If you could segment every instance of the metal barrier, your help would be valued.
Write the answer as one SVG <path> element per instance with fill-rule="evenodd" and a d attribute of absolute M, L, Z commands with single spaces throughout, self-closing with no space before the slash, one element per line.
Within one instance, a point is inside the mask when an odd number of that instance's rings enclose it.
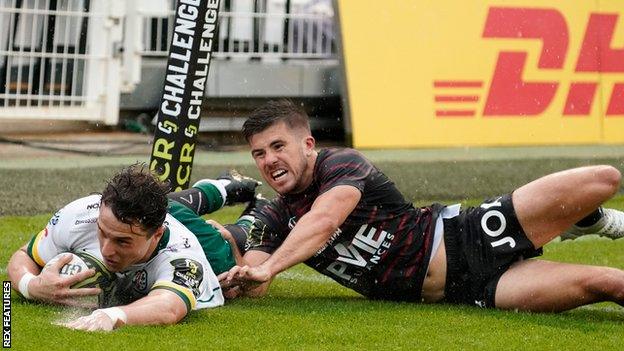
<path fill-rule="evenodd" d="M 0 118 L 84 120 L 100 122 L 110 125 L 118 124 L 121 92 L 131 92 L 141 80 L 142 59 L 149 57 L 161 58 L 167 55 L 172 33 L 174 0 L 0 0 Z M 331 0 L 221 0 L 220 22 L 217 46 L 212 55 L 217 59 L 239 61 L 250 59 L 261 59 L 265 61 L 296 60 L 335 61 L 333 8 Z"/>
<path fill-rule="evenodd" d="M 269 60 L 292 59 L 324 59 L 333 60 L 337 57 L 334 41 L 334 12 L 331 0 L 222 0 L 221 4 L 218 45 L 212 56 L 219 59 L 259 59 Z M 173 10 L 174 0 L 169 0 L 168 9 L 157 16 L 152 11 L 144 8 L 137 11 L 144 16 L 143 27 L 143 49 L 140 55 L 148 57 L 163 57 L 167 55 L 168 46 L 171 41 Z M 146 3 L 146 7 L 154 7 Z"/>
<path fill-rule="evenodd" d="M 122 33 L 121 20 L 123 13 L 118 0 L 0 0 L 0 118 L 40 118 L 101 121 L 107 124 L 116 124 L 118 119 L 119 99 L 120 60 L 115 50 L 115 44 L 120 42 Z"/>

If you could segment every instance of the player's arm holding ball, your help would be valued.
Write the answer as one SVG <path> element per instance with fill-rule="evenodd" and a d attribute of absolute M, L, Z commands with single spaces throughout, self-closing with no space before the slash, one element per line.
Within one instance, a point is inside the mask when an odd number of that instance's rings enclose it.
<path fill-rule="evenodd" d="M 83 306 L 84 302 L 75 299 L 78 297 L 99 295 L 100 288 L 86 288 L 72 289 L 71 286 L 95 274 L 95 270 L 87 270 L 68 277 L 63 277 L 59 275 L 60 268 L 72 260 L 72 256 L 68 254 L 60 259 L 54 264 L 43 269 L 47 262 L 60 253 L 70 251 L 69 229 L 74 219 L 70 214 L 72 208 L 78 204 L 72 203 L 56 213 L 43 230 L 32 238 L 29 242 L 14 253 L 8 263 L 7 272 L 14 288 L 26 298 L 49 303 L 74 306 Z"/>
<path fill-rule="evenodd" d="M 110 331 L 125 325 L 165 325 L 179 323 L 191 310 L 219 306 L 223 304 L 223 297 L 220 291 L 217 279 L 206 260 L 191 256 L 178 256 L 165 259 L 156 257 L 154 266 L 146 268 L 146 276 L 155 276 L 154 281 L 147 295 L 127 305 L 95 310 L 91 315 L 82 317 L 64 324 L 68 328 L 92 331 Z"/>
<path fill-rule="evenodd" d="M 90 269 L 71 276 L 61 276 L 59 272 L 61 268 L 72 260 L 72 254 L 63 255 L 59 260 L 43 269 L 27 254 L 27 244 L 13 254 L 8 265 L 7 271 L 12 283 L 25 298 L 54 304 L 58 304 L 72 306 L 84 306 L 84 303 L 76 299 L 78 297 L 98 295 L 101 292 L 99 288 L 71 288 L 71 286 L 88 278 L 94 275 L 95 271 Z"/>

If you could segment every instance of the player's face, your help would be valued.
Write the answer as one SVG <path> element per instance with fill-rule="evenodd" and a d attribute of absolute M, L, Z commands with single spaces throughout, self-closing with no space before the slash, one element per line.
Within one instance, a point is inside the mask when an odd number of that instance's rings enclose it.
<path fill-rule="evenodd" d="M 160 228 L 155 234 L 148 238 L 148 233 L 139 226 L 126 224 L 118 220 L 107 206 L 102 204 L 100 208 L 100 212 L 98 220 L 98 236 L 101 252 L 104 259 L 104 263 L 108 269 L 114 272 L 122 271 L 131 265 L 147 261 L 153 252 L 162 236 L 164 228 Z"/>
<path fill-rule="evenodd" d="M 314 150 L 315 140 L 305 130 L 293 130 L 288 127 L 285 122 L 279 122 L 274 125 L 251 137 L 249 141 L 252 156 L 265 181 L 276 191 L 281 194 L 296 193 L 303 191 L 311 184 L 313 177 L 313 171 L 316 154 Z"/>

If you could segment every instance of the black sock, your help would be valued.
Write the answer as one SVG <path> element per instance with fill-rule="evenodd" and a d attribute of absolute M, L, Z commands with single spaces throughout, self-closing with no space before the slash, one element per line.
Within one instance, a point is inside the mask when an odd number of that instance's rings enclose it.
<path fill-rule="evenodd" d="M 603 216 L 603 211 L 601 206 L 587 216 L 579 221 L 575 225 L 579 227 L 589 227 L 597 223 Z"/>
<path fill-rule="evenodd" d="M 200 216 L 208 213 L 209 207 L 209 203 L 207 199 L 205 194 L 200 190 L 196 188 L 190 188 L 188 189 L 170 193 L 166 196 L 171 200 L 176 201 L 187 207 Z"/>

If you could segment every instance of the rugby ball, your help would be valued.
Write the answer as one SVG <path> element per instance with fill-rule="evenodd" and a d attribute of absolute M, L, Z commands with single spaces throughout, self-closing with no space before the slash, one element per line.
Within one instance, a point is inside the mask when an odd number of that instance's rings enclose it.
<path fill-rule="evenodd" d="M 68 277 L 90 269 L 94 269 L 96 274 L 72 285 L 71 288 L 90 288 L 97 287 L 106 291 L 115 280 L 115 274 L 107 269 L 101 260 L 94 256 L 84 251 L 80 251 L 74 253 L 68 252 L 62 253 L 54 257 L 45 265 L 44 269 L 52 265 L 66 255 L 71 254 L 72 256 L 72 260 L 60 268 L 59 275 L 62 277 Z"/>

